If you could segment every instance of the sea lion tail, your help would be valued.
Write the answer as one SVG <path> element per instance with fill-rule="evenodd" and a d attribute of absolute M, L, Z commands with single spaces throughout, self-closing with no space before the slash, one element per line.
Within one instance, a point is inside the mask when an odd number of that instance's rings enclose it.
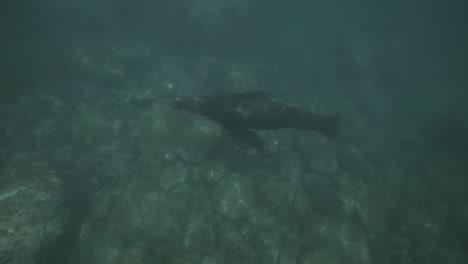
<path fill-rule="evenodd" d="M 336 115 L 332 115 L 330 116 L 322 117 L 318 127 L 316 130 L 323 135 L 330 139 L 336 139 L 339 134 L 339 130 L 340 116 Z"/>

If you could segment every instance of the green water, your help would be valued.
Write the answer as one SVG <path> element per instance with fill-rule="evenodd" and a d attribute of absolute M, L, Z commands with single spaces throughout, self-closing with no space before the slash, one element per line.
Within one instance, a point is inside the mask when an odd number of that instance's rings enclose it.
<path fill-rule="evenodd" d="M 411 1 L 237 0 L 35 1 L 19 0 L 0 3 L 0 239 L 0 263 L 120 263 L 258 263 L 265 264 L 352 263 L 378 264 L 467 263 L 468 176 L 468 74 L 467 5 L 461 1 Z M 269 150 L 265 154 L 243 143 L 236 134 L 208 118 L 172 108 L 172 101 L 179 96 L 246 93 L 256 91 L 271 91 L 271 100 L 321 115 L 340 115 L 340 137 L 331 140 L 316 132 L 291 129 L 256 131 Z"/>

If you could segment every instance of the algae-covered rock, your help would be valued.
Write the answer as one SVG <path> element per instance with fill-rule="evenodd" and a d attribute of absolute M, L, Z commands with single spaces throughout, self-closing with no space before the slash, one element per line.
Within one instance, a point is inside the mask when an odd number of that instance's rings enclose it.
<path fill-rule="evenodd" d="M 168 239 L 176 225 L 174 218 L 173 208 L 169 200 L 162 194 L 158 190 L 156 186 L 141 184 L 136 184 L 128 188 L 119 196 L 115 198 L 115 205 L 111 213 L 110 218 L 114 221 L 116 230 L 123 238 L 148 243 L 153 243 Z"/>
<path fill-rule="evenodd" d="M 272 177 L 269 181 L 261 185 L 259 189 L 261 196 L 264 200 L 269 206 L 278 207 L 285 207 L 293 201 L 294 195 L 296 191 L 297 187 L 287 182 L 282 181 L 275 177 Z"/>
<path fill-rule="evenodd" d="M 356 178 L 346 177 L 339 178 L 335 184 L 335 188 L 340 194 L 345 204 L 345 212 L 349 218 L 354 217 L 358 224 L 362 225 L 365 229 L 375 233 L 385 232 L 388 227 L 388 220 L 391 202 L 387 194 L 379 187 L 377 187 L 371 184 L 366 185 Z"/>
<path fill-rule="evenodd" d="M 330 250 L 319 250 L 311 252 L 310 252 L 305 255 L 300 263 L 301 264 L 319 264 L 317 263 L 324 264 L 337 264 L 348 263 L 345 261 L 341 261 L 334 251 Z"/>
<path fill-rule="evenodd" d="M 156 262 L 157 260 L 153 258 L 154 257 L 149 254 L 148 255 L 148 250 L 146 250 L 142 247 L 136 246 L 132 246 L 128 247 L 125 247 L 121 250 L 119 255 L 118 262 L 120 264 L 151 264 Z"/>
<path fill-rule="evenodd" d="M 309 203 L 311 207 L 318 213 L 332 217 L 336 219 L 343 219 L 347 213 L 346 208 L 347 210 L 346 204 L 343 198 L 340 193 L 333 189 L 329 187 L 329 180 L 324 178 L 317 174 L 310 173 L 304 175 L 303 180 L 303 186 L 305 190 L 309 197 Z"/>
<path fill-rule="evenodd" d="M 321 135 L 317 134 L 310 133 L 310 131 L 302 131 L 297 133 L 297 136 L 295 140 L 295 144 L 304 158 L 308 167 L 312 172 L 326 174 L 331 174 L 336 172 L 338 168 L 337 163 L 337 146 L 332 142 Z"/>
<path fill-rule="evenodd" d="M 248 215 L 248 221 L 259 230 L 270 230 L 274 229 L 276 223 L 275 218 L 271 215 L 270 211 L 263 207 L 258 206 L 253 210 L 250 211 Z"/>
<path fill-rule="evenodd" d="M 259 257 L 261 264 L 277 263 L 280 253 L 282 240 L 281 235 L 277 232 L 264 232 L 266 233 L 261 233 L 257 235 L 256 241 L 256 245 L 257 253 Z"/>
<path fill-rule="evenodd" d="M 90 211 L 90 219 L 95 223 L 106 223 L 107 225 L 109 215 L 115 203 L 116 192 L 111 192 L 107 190 L 103 190 L 95 194 L 91 202 Z"/>
<path fill-rule="evenodd" d="M 278 177 L 285 180 L 294 181 L 300 181 L 300 178 L 304 170 L 303 165 L 301 158 L 296 152 L 284 150 L 280 152 L 280 156 L 275 160 L 273 165 L 274 170 Z"/>
<path fill-rule="evenodd" d="M 373 182 L 379 179 L 379 175 L 376 169 L 357 147 L 353 145 L 343 147 L 339 152 L 337 160 L 338 160 L 338 167 L 340 171 L 348 172 L 350 174 L 354 177 L 358 178 L 365 182 Z"/>
<path fill-rule="evenodd" d="M 81 147 L 93 148 L 94 147 L 102 144 L 111 140 L 117 135 L 118 130 L 118 126 L 114 126 L 114 121 L 108 119 L 104 114 L 99 112 L 92 108 L 85 105 L 81 105 L 73 118 L 72 136 L 75 143 L 81 145 Z"/>
<path fill-rule="evenodd" d="M 422 210 L 415 207 L 406 208 L 403 210 L 411 210 L 411 215 L 407 215 L 408 217 L 406 221 L 400 226 L 400 232 L 410 238 L 415 249 L 425 252 L 432 249 L 437 246 L 438 238 L 443 228 L 444 228 L 443 224 L 446 219 L 447 215 L 447 210 L 443 205 L 442 208 L 436 209 L 432 209 L 429 211 Z M 441 209 L 443 211 L 436 212 Z"/>
<path fill-rule="evenodd" d="M 178 153 L 182 160 L 187 162 L 194 163 L 200 163 L 206 160 L 210 156 L 217 147 L 220 138 L 222 133 L 222 128 L 217 124 L 213 121 L 196 117 L 193 121 L 192 126 L 187 130 L 185 132 L 183 136 L 183 143 L 185 143 L 178 148 Z M 192 114 L 186 113 L 190 115 Z"/>
<path fill-rule="evenodd" d="M 213 255 L 208 255 L 203 257 L 202 264 L 221 264 L 225 263 L 223 256 L 220 254 L 211 254 Z"/>
<path fill-rule="evenodd" d="M 0 173 L 0 263 L 19 264 L 32 262 L 38 253 L 49 245 L 60 235 L 68 217 L 68 209 L 63 207 L 64 195 L 61 183 L 53 169 L 36 154 L 17 154 L 5 167 Z"/>
<path fill-rule="evenodd" d="M 80 188 L 93 188 L 93 190 L 98 190 L 104 187 L 113 186 L 111 187 L 119 186 L 132 181 L 136 179 L 128 176 L 135 173 L 135 157 L 133 152 L 129 149 L 119 144 L 119 142 L 100 143 L 90 151 L 84 153 L 77 159 L 73 161 L 76 174 L 80 175 L 79 179 L 74 179 L 76 185 L 81 185 Z"/>
<path fill-rule="evenodd" d="M 164 191 L 168 191 L 181 186 L 181 185 L 185 184 L 189 176 L 190 172 L 190 171 L 189 167 L 182 163 L 178 162 L 178 163 L 173 164 L 170 166 L 166 166 L 166 167 L 161 173 L 159 176 L 159 180 L 160 186 Z"/>
<path fill-rule="evenodd" d="M 124 244 L 122 240 L 118 238 L 115 234 L 104 233 L 100 234 L 96 233 L 84 240 L 80 241 L 78 245 L 74 250 L 71 255 L 67 264 L 109 264 L 120 263 L 119 260 Z"/>
<path fill-rule="evenodd" d="M 210 223 L 210 219 L 211 215 L 199 212 L 194 212 L 189 216 L 186 224 L 185 225 L 185 231 L 182 239 L 182 243 L 187 250 L 207 251 L 214 248 L 215 238 L 215 234 L 212 226 Z"/>
<path fill-rule="evenodd" d="M 303 217 L 311 208 L 309 203 L 309 199 L 307 193 L 301 188 L 299 188 L 296 193 L 293 203 L 294 212 L 300 217 Z"/>
<path fill-rule="evenodd" d="M 310 213 L 303 219 L 303 223 L 301 235 L 302 240 L 317 245 L 317 248 L 321 250 L 332 250 L 343 263 L 358 264 L 370 264 L 371 260 L 368 247 L 367 236 L 359 227 L 351 222 L 339 221 L 326 217 L 311 213 Z"/>
<path fill-rule="evenodd" d="M 213 197 L 214 211 L 231 220 L 238 220 L 246 217 L 249 212 L 253 207 L 254 203 L 254 192 L 252 183 L 242 175 L 235 174 L 230 177 L 222 180 L 214 186 Z"/>
<path fill-rule="evenodd" d="M 296 264 L 298 260 L 301 247 L 301 242 L 298 238 L 293 235 L 289 234 L 283 236 L 283 238 L 281 246 L 281 251 L 278 260 L 277 264 Z"/>
<path fill-rule="evenodd" d="M 467 251 L 452 249 L 439 248 L 437 249 L 431 253 L 431 260 L 432 260 L 431 264 L 463 264 L 468 262 L 468 256 L 466 252 Z"/>
<path fill-rule="evenodd" d="M 206 160 L 217 146 L 218 141 L 221 134 L 221 128 L 213 122 L 201 118 L 192 114 L 164 108 L 159 108 L 152 112 L 145 113 L 141 121 L 142 139 L 143 159 L 150 164 L 154 164 L 160 162 L 171 162 L 179 160 L 190 163 L 200 163 Z"/>
<path fill-rule="evenodd" d="M 216 183 L 223 178 L 230 175 L 231 173 L 226 166 L 226 164 L 222 162 L 215 160 L 213 161 L 209 161 L 205 163 L 198 168 L 197 167 L 196 173 L 205 181 L 210 184 L 212 184 Z"/>
<path fill-rule="evenodd" d="M 448 207 L 437 198 L 432 195 L 421 190 L 422 186 L 420 181 L 414 181 L 414 183 L 408 183 L 408 196 L 412 188 L 418 194 L 411 198 L 415 200 L 402 200 L 398 202 L 392 212 L 391 225 L 395 227 L 398 233 L 406 237 L 411 241 L 413 252 L 418 252 L 418 254 L 426 255 L 430 251 L 437 247 L 438 241 L 442 232 L 445 228 L 445 224 L 448 218 Z"/>

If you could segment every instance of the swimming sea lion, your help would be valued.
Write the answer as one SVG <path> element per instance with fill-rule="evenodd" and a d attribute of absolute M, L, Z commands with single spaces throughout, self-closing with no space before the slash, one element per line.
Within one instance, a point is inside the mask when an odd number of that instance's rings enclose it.
<path fill-rule="evenodd" d="M 222 94 L 199 96 L 184 96 L 176 98 L 173 103 L 173 107 L 177 109 L 202 115 L 211 119 L 230 131 L 242 141 L 260 151 L 264 149 L 264 142 L 256 133 L 250 130 L 273 130 L 286 128 L 290 128 L 304 130 L 313 130 L 318 132 L 329 138 L 335 138 L 338 134 L 338 129 L 339 117 L 335 115 L 327 116 L 321 116 L 313 113 L 307 110 L 300 109 L 277 102 L 270 99 L 271 92 L 259 91 L 246 93 L 236 94 Z"/>

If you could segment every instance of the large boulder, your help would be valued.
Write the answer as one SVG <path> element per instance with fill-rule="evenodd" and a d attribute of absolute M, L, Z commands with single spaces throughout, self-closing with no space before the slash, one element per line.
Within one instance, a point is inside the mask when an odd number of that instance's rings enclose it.
<path fill-rule="evenodd" d="M 230 177 L 223 179 L 214 187 L 213 194 L 214 211 L 230 220 L 237 220 L 245 218 L 253 207 L 254 203 L 254 188 L 251 182 L 241 175 L 234 175 Z"/>
<path fill-rule="evenodd" d="M 18 154 L 5 166 L 0 175 L 0 263 L 19 264 L 32 263 L 35 257 L 61 234 L 69 212 L 63 207 L 64 195 L 60 180 L 48 164 L 40 159 L 38 155 L 30 154 Z"/>

